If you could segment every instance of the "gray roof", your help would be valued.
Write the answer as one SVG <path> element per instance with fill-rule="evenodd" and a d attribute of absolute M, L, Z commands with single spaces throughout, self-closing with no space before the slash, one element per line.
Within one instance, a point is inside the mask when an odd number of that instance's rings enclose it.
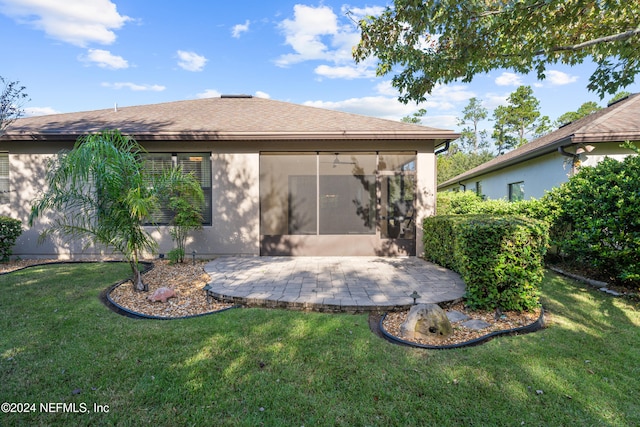
<path fill-rule="evenodd" d="M 117 129 L 140 140 L 211 140 L 338 139 L 436 140 L 442 142 L 455 139 L 460 136 L 452 131 L 300 105 L 267 99 L 243 96 L 224 96 L 222 97 L 191 100 L 72 113 L 22 118 L 12 124 L 0 140 L 30 140 L 75 139 L 80 135 L 96 132 L 106 129 Z"/>
<path fill-rule="evenodd" d="M 439 189 L 487 173 L 491 172 L 547 154 L 558 150 L 558 147 L 565 147 L 573 144 L 611 142 L 640 141 L 640 94 L 633 94 L 605 108 L 591 114 L 530 142 L 446 181 L 438 186 Z"/>

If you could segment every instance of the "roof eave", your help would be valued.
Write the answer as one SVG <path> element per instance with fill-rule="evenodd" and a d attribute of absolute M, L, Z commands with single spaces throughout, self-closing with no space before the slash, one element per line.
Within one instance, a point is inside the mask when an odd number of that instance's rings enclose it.
<path fill-rule="evenodd" d="M 123 130 L 127 134 L 132 135 L 137 139 L 147 141 L 159 140 L 166 141 L 186 140 L 191 141 L 240 141 L 293 140 L 382 140 L 386 139 L 393 140 L 453 140 L 459 137 L 459 134 L 445 131 L 427 132 L 403 131 L 332 131 L 310 132 L 213 132 L 209 131 L 171 132 L 137 132 L 133 130 Z M 39 140 L 46 141 L 74 140 L 91 131 L 84 132 L 60 133 L 56 132 L 22 133 L 6 133 L 0 140 L 11 141 Z"/>
<path fill-rule="evenodd" d="M 537 157 L 557 151 L 558 147 L 573 143 L 573 134 L 567 137 L 526 153 L 501 162 L 498 162 L 488 167 L 477 170 L 473 170 L 459 175 L 437 186 L 439 189 L 450 186 L 488 173 L 524 162 Z"/>

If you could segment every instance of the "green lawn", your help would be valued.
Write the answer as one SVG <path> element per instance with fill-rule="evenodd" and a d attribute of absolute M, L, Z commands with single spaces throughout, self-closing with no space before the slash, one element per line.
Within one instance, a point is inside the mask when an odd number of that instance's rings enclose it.
<path fill-rule="evenodd" d="M 345 425 L 474 425 L 535 426 L 640 425 L 640 315 L 637 305 L 582 286 L 550 273 L 542 286 L 549 328 L 532 334 L 498 338 L 478 347 L 442 351 L 413 349 L 390 344 L 370 333 L 366 315 L 336 315 L 261 309 L 235 309 L 203 317 L 170 321 L 129 319 L 113 313 L 98 301 L 99 292 L 130 274 L 127 264 L 61 264 L 31 268 L 0 277 L 0 401 L 37 404 L 33 413 L 0 413 L 0 426 L 27 425 L 284 425 L 288 426 Z M 86 408 L 92 413 L 68 413 L 74 402 L 76 411 Z M 40 404 L 51 404 L 46 407 L 59 412 L 43 412 Z M 94 404 L 103 406 L 104 412 L 93 412 Z"/>

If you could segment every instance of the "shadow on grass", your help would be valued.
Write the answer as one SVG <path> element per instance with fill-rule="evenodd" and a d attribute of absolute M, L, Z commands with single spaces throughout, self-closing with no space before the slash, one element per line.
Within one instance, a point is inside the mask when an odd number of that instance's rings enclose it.
<path fill-rule="evenodd" d="M 125 424 L 308 425 L 521 425 L 636 425 L 640 423 L 638 374 L 639 314 L 623 300 L 585 291 L 568 280 L 548 275 L 542 290 L 550 316 L 549 328 L 535 334 L 497 339 L 478 347 L 441 352 L 406 348 L 387 343 L 370 332 L 366 315 L 333 315 L 261 309 L 238 309 L 211 316 L 167 322 L 156 320 L 136 321 L 112 313 L 96 298 L 103 289 L 129 274 L 125 265 L 76 265 L 44 267 L 0 277 L 1 334 L 0 339 L 0 394 L 8 401 L 45 401 L 109 405 L 109 413 L 56 413 L 2 414 L 2 424 Z"/>

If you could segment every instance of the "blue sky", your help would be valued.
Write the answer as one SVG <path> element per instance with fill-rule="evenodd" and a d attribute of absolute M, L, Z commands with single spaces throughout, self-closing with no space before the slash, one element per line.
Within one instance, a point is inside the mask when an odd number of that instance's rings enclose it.
<path fill-rule="evenodd" d="M 428 109 L 422 124 L 441 128 L 460 130 L 455 121 L 472 96 L 481 99 L 490 112 L 521 84 L 530 85 L 541 104 L 541 112 L 553 120 L 565 112 L 577 109 L 585 101 L 595 101 L 604 106 L 610 97 L 601 100 L 586 89 L 588 78 L 595 67 L 589 63 L 577 67 L 551 66 L 545 81 L 537 81 L 534 75 L 518 75 L 502 70 L 476 77 L 472 83 L 457 83 L 436 87 L 426 103 L 403 105 L 396 100 L 398 94 L 390 85 L 390 76 L 375 77 L 375 62 L 356 65 L 351 58 L 351 49 L 359 39 L 357 28 L 347 12 L 354 18 L 377 13 L 389 2 L 373 0 L 369 2 L 352 1 L 348 3 L 330 0 L 311 2 L 297 1 L 222 1 L 184 0 L 179 2 L 156 0 L 0 0 L 0 76 L 25 84 L 31 101 L 25 105 L 28 115 L 62 113 L 191 99 L 224 94 L 249 94 L 284 101 L 397 120 L 422 108 Z M 637 83 L 625 89 L 631 92 L 640 91 Z"/>

